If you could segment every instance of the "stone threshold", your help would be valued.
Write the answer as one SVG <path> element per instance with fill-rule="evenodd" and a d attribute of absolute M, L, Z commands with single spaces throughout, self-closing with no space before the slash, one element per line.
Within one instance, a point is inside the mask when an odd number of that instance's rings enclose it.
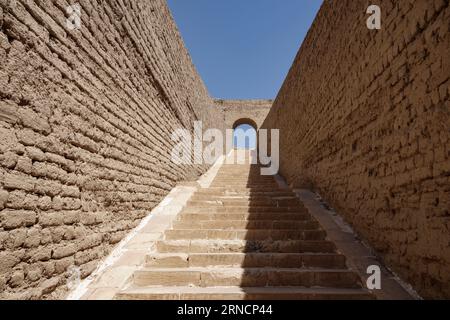
<path fill-rule="evenodd" d="M 112 300 L 116 294 L 126 285 L 133 273 L 141 268 L 144 264 L 147 255 L 155 252 L 155 245 L 157 241 L 163 239 L 165 231 L 171 228 L 173 222 L 196 191 L 201 188 L 206 188 L 211 185 L 224 161 L 225 156 L 221 156 L 216 162 L 198 181 L 190 183 L 181 184 L 173 189 L 159 205 L 146 217 L 142 221 L 130 234 L 117 245 L 113 251 L 98 267 L 89 277 L 80 282 L 81 283 L 68 294 L 67 300 Z"/>

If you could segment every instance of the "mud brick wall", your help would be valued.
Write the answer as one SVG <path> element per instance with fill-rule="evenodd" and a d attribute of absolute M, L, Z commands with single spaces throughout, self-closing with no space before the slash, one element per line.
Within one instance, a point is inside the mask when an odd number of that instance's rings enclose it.
<path fill-rule="evenodd" d="M 448 0 L 386 1 L 371 1 L 338 0 L 325 2 L 296 59 L 263 127 L 281 129 L 281 172 L 294 187 L 314 187 L 333 205 L 378 252 L 389 266 L 411 284 L 425 298 L 450 298 L 450 104 L 449 100 L 450 48 L 450 35 L 449 31 L 450 11 Z M 373 3 L 382 8 L 382 30 L 370 30 L 366 27 L 367 7 Z"/>
<path fill-rule="evenodd" d="M 0 298 L 59 298 L 65 295 L 67 280 L 80 272 L 82 278 L 88 276 L 119 241 L 148 214 L 179 181 L 195 177 L 204 171 L 205 167 L 185 168 L 176 166 L 170 161 L 171 133 L 178 128 L 193 128 L 194 120 L 205 120 L 207 126 L 223 126 L 223 114 L 215 108 L 202 81 L 194 68 L 165 2 L 161 0 L 78 0 L 82 7 L 82 24 L 80 30 L 70 31 L 66 23 L 68 2 L 63 0 L 0 0 Z"/>
<path fill-rule="evenodd" d="M 267 116 L 272 106 L 273 102 L 272 100 L 222 100 L 216 99 L 215 101 L 216 107 L 223 108 L 225 116 L 225 129 L 233 129 L 233 125 L 240 120 L 251 120 L 257 125 L 256 129 L 260 128 Z"/>

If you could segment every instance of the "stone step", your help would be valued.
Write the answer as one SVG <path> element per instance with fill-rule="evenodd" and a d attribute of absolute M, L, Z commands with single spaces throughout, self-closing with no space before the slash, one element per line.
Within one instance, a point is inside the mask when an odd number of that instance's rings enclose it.
<path fill-rule="evenodd" d="M 263 178 L 268 177 L 272 177 L 273 176 L 261 175 L 261 172 L 259 168 L 248 167 L 246 168 L 242 165 L 234 167 L 230 166 L 228 167 L 224 167 L 219 170 L 216 176 L 217 177 L 240 177 L 238 176 L 232 176 L 229 174 L 234 173 L 238 173 L 245 174 L 252 177 L 261 177 Z"/>
<path fill-rule="evenodd" d="M 268 268 L 165 268 L 161 269 L 151 268 L 137 270 L 132 277 L 133 285 L 140 287 L 147 286 L 194 286 L 198 287 L 221 286 L 264 287 L 287 287 L 298 286 L 311 288 L 312 287 L 356 288 L 361 288 L 361 281 L 358 275 L 351 271 L 344 269 L 320 269 Z"/>
<path fill-rule="evenodd" d="M 173 229 L 191 229 L 195 230 L 210 229 L 233 230 L 241 229 L 252 230 L 266 229 L 271 230 L 286 230 L 290 229 L 303 230 L 312 230 L 320 228 L 318 222 L 311 220 L 304 221 L 288 220 L 273 221 L 273 220 L 250 221 L 240 220 L 235 221 L 229 220 L 202 220 L 198 221 L 173 221 Z"/>
<path fill-rule="evenodd" d="M 261 175 L 261 173 L 260 169 L 248 168 L 240 167 L 232 168 L 234 167 L 229 167 L 227 168 L 225 167 L 218 171 L 216 178 L 238 178 L 243 176 L 229 175 L 232 173 L 236 173 L 245 174 L 250 177 L 257 178 L 273 178 L 273 176 Z"/>
<path fill-rule="evenodd" d="M 250 288 L 252 287 L 243 288 L 236 286 L 234 287 L 231 286 L 227 287 L 210 287 L 206 288 L 190 287 L 150 287 L 140 288 L 132 287 L 118 293 L 115 297 L 116 300 L 254 300 L 258 301 L 265 300 L 372 300 L 373 297 L 369 291 L 362 289 L 323 288 L 277 287 L 279 288 L 264 287 Z"/>
<path fill-rule="evenodd" d="M 260 185 L 238 184 L 220 184 L 218 185 L 212 184 L 210 188 L 215 191 L 215 188 L 221 189 L 224 191 L 231 191 L 240 190 L 240 193 L 247 193 L 252 194 L 260 192 L 277 191 L 283 191 L 283 189 L 279 189 L 279 186 L 275 184 L 271 185 Z M 220 187 L 222 186 L 226 186 L 224 188 Z"/>
<path fill-rule="evenodd" d="M 275 221 L 284 220 L 307 221 L 311 221 L 311 217 L 309 214 L 295 213 L 272 213 L 268 212 L 266 213 L 202 213 L 184 213 L 180 214 L 177 218 L 178 221 L 235 221 L 239 220 L 244 221 Z"/>
<path fill-rule="evenodd" d="M 276 183 L 276 180 L 271 176 L 250 176 L 247 174 L 240 174 L 240 176 L 238 177 L 227 177 L 221 176 L 217 177 L 212 181 L 217 184 L 221 183 L 225 184 L 230 183 L 246 183 L 261 184 L 268 183 L 266 184 L 272 183 Z"/>
<path fill-rule="evenodd" d="M 215 185 L 222 186 L 226 186 L 230 184 L 251 184 L 256 186 L 261 185 L 267 184 L 268 185 L 275 185 L 278 183 L 277 182 L 273 177 L 269 178 L 253 177 L 249 177 L 245 174 L 243 174 L 242 177 L 238 178 L 217 178 L 212 182 L 214 186 Z"/>
<path fill-rule="evenodd" d="M 218 192 L 212 193 L 196 193 L 192 196 L 191 200 L 197 200 L 195 201 L 204 200 L 208 201 L 213 200 L 225 200 L 229 199 L 250 200 L 275 200 L 279 198 L 283 199 L 292 199 L 297 198 L 291 194 L 287 193 L 252 193 Z"/>
<path fill-rule="evenodd" d="M 216 180 L 212 182 L 211 187 L 219 187 L 226 186 L 224 187 L 235 186 L 249 186 L 257 188 L 262 187 L 273 187 L 278 188 L 278 183 L 274 180 L 273 179 L 269 180 L 254 180 L 256 179 L 250 180 L 247 179 L 243 180 Z"/>
<path fill-rule="evenodd" d="M 277 186 L 277 182 L 273 179 L 267 180 L 263 180 L 252 178 L 251 179 L 247 178 L 243 178 L 241 179 L 230 179 L 224 180 L 226 179 L 217 180 L 217 179 L 213 181 L 210 187 L 221 187 L 225 186 L 226 187 L 234 184 L 239 185 L 246 184 L 251 185 L 255 187 L 266 186 Z"/>
<path fill-rule="evenodd" d="M 282 190 L 278 191 L 262 192 L 255 192 L 248 190 L 235 191 L 231 189 L 217 190 L 201 189 L 195 193 L 195 196 L 202 196 L 208 198 L 216 196 L 249 196 L 256 197 L 260 196 L 269 197 L 274 197 L 281 196 L 279 197 L 288 196 L 295 196 L 294 192 Z"/>
<path fill-rule="evenodd" d="M 372 299 L 373 295 L 362 287 L 361 279 L 358 274 L 347 268 L 345 256 L 337 252 L 336 245 L 326 239 L 326 233 L 291 189 L 280 187 L 273 176 L 261 176 L 259 165 L 223 165 L 210 188 L 200 189 L 191 197 L 182 211 L 172 223 L 172 228 L 164 233 L 164 240 L 156 241 L 156 251 L 147 255 L 142 268 L 134 272 L 127 288 L 116 295 L 115 299 L 170 300 L 192 299 L 199 300 L 254 300 L 277 299 L 292 300 L 315 299 Z"/>
<path fill-rule="evenodd" d="M 189 200 L 196 201 L 269 201 L 293 200 L 297 200 L 298 203 L 302 203 L 294 196 L 290 195 L 281 196 L 277 195 L 236 195 L 204 195 L 206 194 L 200 195 L 196 194 Z"/>
<path fill-rule="evenodd" d="M 266 192 L 264 193 L 273 192 L 282 192 L 287 190 L 285 189 L 277 186 L 271 187 L 258 187 L 254 186 L 250 187 L 242 186 L 227 186 L 223 185 L 221 186 L 212 186 L 209 188 L 210 192 L 238 192 L 242 194 L 249 193 L 259 193 Z"/>
<path fill-rule="evenodd" d="M 327 237 L 325 231 L 321 230 L 245 230 L 186 230 L 179 229 L 175 230 L 167 230 L 165 233 L 165 240 L 193 240 L 197 239 L 214 240 L 323 240 Z"/>
<path fill-rule="evenodd" d="M 273 267 L 280 268 L 326 268 L 343 269 L 347 266 L 345 256 L 339 254 L 331 253 L 310 254 L 292 253 L 228 253 L 181 254 L 174 253 L 164 254 L 156 253 L 146 256 L 146 267 L 151 268 L 177 268 L 200 267 L 210 267 L 227 266 L 234 267 L 257 268 Z"/>
<path fill-rule="evenodd" d="M 230 207 L 277 207 L 288 207 L 303 206 L 298 199 L 279 199 L 281 200 L 273 199 L 224 199 L 218 200 L 212 199 L 210 200 L 191 200 L 187 202 L 187 206 L 206 207 L 213 207 L 217 206 Z"/>
<path fill-rule="evenodd" d="M 230 182 L 228 181 L 235 182 L 275 182 L 275 180 L 273 176 L 268 176 L 256 175 L 247 173 L 243 172 L 245 173 L 233 173 L 219 174 L 219 175 L 215 177 L 214 182 Z"/>
<path fill-rule="evenodd" d="M 183 209 L 182 213 L 286 213 L 309 214 L 306 208 L 298 206 L 299 207 L 264 207 L 242 206 L 230 206 L 226 207 L 220 206 L 205 206 L 201 207 L 197 206 L 189 206 Z"/>
<path fill-rule="evenodd" d="M 187 254 L 194 253 L 336 253 L 336 247 L 334 243 L 326 240 L 312 241 L 299 240 L 285 241 L 268 241 L 246 240 L 223 240 L 219 241 L 215 240 L 161 240 L 156 242 L 157 251 L 161 253 L 183 253 Z"/>

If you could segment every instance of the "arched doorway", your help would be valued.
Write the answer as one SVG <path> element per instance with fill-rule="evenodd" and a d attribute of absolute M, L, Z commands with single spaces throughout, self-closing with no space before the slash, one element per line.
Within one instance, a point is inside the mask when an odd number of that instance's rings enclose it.
<path fill-rule="evenodd" d="M 244 119 L 240 119 L 235 122 L 233 126 L 233 146 L 235 149 L 254 150 L 257 148 L 257 124 L 251 119 L 246 118 Z"/>

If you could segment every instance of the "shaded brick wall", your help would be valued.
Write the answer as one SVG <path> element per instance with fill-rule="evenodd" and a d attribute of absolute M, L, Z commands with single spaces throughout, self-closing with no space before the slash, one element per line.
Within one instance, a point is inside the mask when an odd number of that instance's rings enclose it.
<path fill-rule="evenodd" d="M 82 25 L 80 30 L 70 31 L 66 25 L 66 1 L 0 0 L 0 294 L 0 298 L 56 298 L 64 295 L 66 282 L 73 266 L 77 267 L 83 278 L 90 274 L 101 260 L 179 181 L 196 177 L 207 168 L 202 167 L 186 168 L 176 166 L 170 162 L 171 134 L 177 128 L 192 128 L 195 120 L 205 120 L 206 126 L 223 127 L 223 114 L 214 104 L 195 69 L 164 1 L 82 0 Z"/>
<path fill-rule="evenodd" d="M 450 105 L 449 101 L 450 39 L 449 29 L 450 11 L 448 0 L 386 1 L 326 0 L 298 55 L 263 127 L 281 129 L 281 172 L 292 185 L 314 187 L 374 246 L 387 263 L 426 298 L 450 298 Z M 382 31 L 368 30 L 366 26 L 366 8 L 372 4 L 380 5 L 382 10 Z"/>

